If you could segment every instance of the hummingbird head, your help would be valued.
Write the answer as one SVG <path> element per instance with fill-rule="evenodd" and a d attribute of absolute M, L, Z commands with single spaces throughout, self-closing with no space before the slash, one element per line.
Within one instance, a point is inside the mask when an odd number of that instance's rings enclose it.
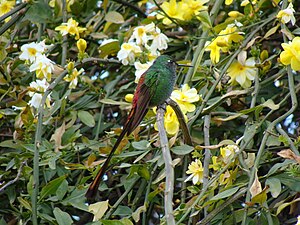
<path fill-rule="evenodd" d="M 162 55 L 158 57 L 154 62 L 152 66 L 155 67 L 162 68 L 166 68 L 170 70 L 175 71 L 177 66 L 178 66 L 178 65 L 174 59 L 170 56 L 166 55 Z"/>
<path fill-rule="evenodd" d="M 171 70 L 176 70 L 176 67 L 192 67 L 194 66 L 183 64 L 179 64 L 170 56 L 166 55 L 162 55 L 160 56 L 154 61 L 153 65 L 161 68 L 164 67 L 162 68 L 167 68 Z"/>

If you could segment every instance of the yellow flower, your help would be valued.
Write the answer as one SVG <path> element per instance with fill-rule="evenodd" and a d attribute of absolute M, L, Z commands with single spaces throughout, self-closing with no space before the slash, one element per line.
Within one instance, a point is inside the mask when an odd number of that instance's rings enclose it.
<path fill-rule="evenodd" d="M 60 31 L 60 32 L 63 36 L 68 34 L 73 35 L 75 35 L 75 39 L 78 40 L 80 37 L 80 33 L 81 33 L 86 30 L 86 28 L 78 27 L 78 22 L 75 20 L 71 18 L 66 22 L 68 23 L 61 23 L 63 24 L 55 28 L 55 30 Z"/>
<path fill-rule="evenodd" d="M 82 53 L 85 52 L 85 51 L 87 47 L 87 42 L 83 39 L 80 38 L 77 42 L 76 45 L 77 43 L 77 47 L 80 53 L 81 51 Z"/>
<path fill-rule="evenodd" d="M 223 159 L 223 161 L 226 165 L 227 164 L 231 163 L 235 153 L 240 149 L 235 145 L 228 145 L 225 147 L 221 147 L 220 149 L 220 153 Z"/>
<path fill-rule="evenodd" d="M 190 88 L 188 84 L 184 84 L 181 89 L 182 90 L 174 90 L 171 95 L 171 98 L 178 103 L 183 113 L 191 112 L 195 111 L 196 108 L 194 104 L 191 103 L 199 101 L 200 97 L 198 94 L 196 89 L 194 88 Z"/>
<path fill-rule="evenodd" d="M 203 182 L 203 169 L 202 164 L 200 160 L 196 159 L 194 163 L 193 161 L 188 167 L 188 171 L 185 173 L 190 174 L 192 174 L 184 181 L 186 182 L 192 179 L 193 184 L 195 185 Z"/>
<path fill-rule="evenodd" d="M 238 11 L 231 11 L 228 13 L 228 17 L 229 16 L 233 18 L 236 18 L 242 16 L 244 16 L 244 14 L 243 14 Z"/>
<path fill-rule="evenodd" d="M 225 4 L 228 5 L 232 4 L 233 0 L 225 0 Z"/>
<path fill-rule="evenodd" d="M 250 2 L 249 0 L 244 0 L 241 2 L 241 6 L 245 6 L 251 3 Z M 252 2 L 252 6 L 253 5 L 257 3 L 257 0 L 253 0 Z"/>
<path fill-rule="evenodd" d="M 238 170 L 238 168 L 237 168 L 233 170 L 228 170 L 223 174 L 221 174 L 219 181 L 220 184 L 222 185 L 226 184 L 226 186 L 228 186 L 232 185 L 237 176 Z"/>
<path fill-rule="evenodd" d="M 253 57 L 246 60 L 247 56 L 247 52 L 243 51 L 238 55 L 238 60 L 232 63 L 228 69 L 227 72 L 228 76 L 231 78 L 229 82 L 233 85 L 234 85 L 238 82 L 243 88 L 247 88 L 251 86 L 251 82 L 255 77 L 258 72 L 257 68 L 255 66 L 255 61 Z"/>
<path fill-rule="evenodd" d="M 300 37 L 295 37 L 293 40 L 288 43 L 283 43 L 281 44 L 284 50 L 280 55 L 280 61 L 285 65 L 291 65 L 291 68 L 296 71 L 300 71 Z"/>
<path fill-rule="evenodd" d="M 222 163 L 219 161 L 217 156 L 212 156 L 212 164 L 208 166 L 210 167 L 208 168 L 213 168 L 213 170 L 217 171 L 221 169 L 222 167 Z"/>
<path fill-rule="evenodd" d="M 295 25 L 296 20 L 294 16 L 295 9 L 294 11 L 293 4 L 291 3 L 289 3 L 288 7 L 286 9 L 282 10 L 280 10 L 276 17 L 281 20 L 281 22 L 285 24 L 291 21 L 292 25 Z"/>
<path fill-rule="evenodd" d="M 214 41 L 210 42 L 209 41 L 206 45 L 205 51 L 210 51 L 210 58 L 213 64 L 215 64 L 219 62 L 220 58 L 220 54 L 221 48 L 218 44 L 216 40 L 216 38 Z"/>
<path fill-rule="evenodd" d="M 175 19 L 184 20 L 183 17 L 184 10 L 182 8 L 182 3 L 177 3 L 176 0 L 170 0 L 170 2 L 163 2 L 163 4 L 161 6 L 162 10 L 170 17 Z M 163 19 L 163 24 L 168 25 L 172 23 L 172 22 L 166 15 L 158 14 L 157 17 L 157 19 Z"/>
<path fill-rule="evenodd" d="M 211 61 L 215 64 L 219 62 L 220 58 L 220 51 L 224 52 L 228 52 L 230 47 L 232 44 L 232 42 L 239 42 L 243 39 L 242 32 L 239 32 L 238 29 L 235 24 L 229 24 L 226 28 L 219 33 L 219 36 L 212 41 L 207 44 L 205 49 L 206 51 L 210 51 L 210 57 Z"/>
<path fill-rule="evenodd" d="M 1 1 L 0 2 L 0 16 L 1 16 L 7 13 L 15 6 L 15 2 L 14 0 L 12 1 L 3 0 Z"/>
<path fill-rule="evenodd" d="M 170 135 L 175 135 L 179 130 L 179 122 L 175 112 L 174 111 L 171 106 L 168 105 L 166 108 L 166 111 L 164 117 L 164 126 L 166 130 L 166 132 Z M 155 130 L 158 130 L 157 125 L 157 123 L 155 123 L 154 126 Z M 153 110 L 156 114 L 156 106 L 154 109 L 153 107 Z"/>
<path fill-rule="evenodd" d="M 125 97 L 125 101 L 130 102 L 134 101 L 133 100 L 134 95 L 132 94 L 126 94 Z"/>
<path fill-rule="evenodd" d="M 183 1 L 178 4 L 182 3 L 184 5 L 181 7 L 183 12 L 183 19 L 187 21 L 191 20 L 194 15 L 196 15 L 195 16 L 200 14 L 200 10 L 201 11 L 207 10 L 208 7 L 203 5 L 209 1 L 210 0 L 181 0 Z"/>
<path fill-rule="evenodd" d="M 64 80 L 68 82 L 70 82 L 69 87 L 71 89 L 75 89 L 78 83 L 78 76 L 84 72 L 84 70 L 82 67 L 78 72 L 77 68 L 73 68 L 71 72 L 69 72 L 69 74 L 64 77 Z M 72 67 L 73 62 L 70 62 L 67 67 L 70 68 Z M 70 67 L 69 65 L 70 63 Z"/>

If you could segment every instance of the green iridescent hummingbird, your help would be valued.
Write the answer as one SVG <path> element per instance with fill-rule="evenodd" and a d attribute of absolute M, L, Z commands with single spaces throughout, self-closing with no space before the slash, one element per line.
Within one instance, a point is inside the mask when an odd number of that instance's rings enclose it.
<path fill-rule="evenodd" d="M 115 151 L 118 147 L 124 136 L 129 134 L 133 132 L 143 119 L 148 111 L 149 108 L 163 104 L 170 96 L 173 90 L 175 84 L 176 78 L 176 67 L 179 65 L 169 56 L 165 55 L 161 55 L 156 59 L 151 67 L 140 77 L 133 99 L 132 108 L 129 114 L 126 122 L 121 133 L 107 158 L 87 191 L 86 196 L 88 199 L 92 199 L 96 194 L 98 187 L 103 176 Z"/>

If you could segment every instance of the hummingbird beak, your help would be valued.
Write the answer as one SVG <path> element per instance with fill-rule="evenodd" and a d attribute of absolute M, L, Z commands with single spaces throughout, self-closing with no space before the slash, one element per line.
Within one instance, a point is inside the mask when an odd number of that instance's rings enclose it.
<path fill-rule="evenodd" d="M 178 64 L 177 62 L 177 66 L 180 67 L 194 67 L 192 65 L 182 64 Z"/>

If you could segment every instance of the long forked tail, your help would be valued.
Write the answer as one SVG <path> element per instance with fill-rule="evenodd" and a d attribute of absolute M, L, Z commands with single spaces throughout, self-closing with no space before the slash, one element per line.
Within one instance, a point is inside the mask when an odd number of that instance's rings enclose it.
<path fill-rule="evenodd" d="M 114 153 L 118 147 L 121 142 L 123 138 L 126 134 L 128 135 L 135 130 L 136 127 L 138 126 L 145 116 L 148 110 L 149 103 L 149 99 L 140 99 L 135 101 L 138 103 L 134 103 L 132 108 L 128 116 L 128 118 L 124 126 L 123 130 L 118 138 L 109 155 L 101 168 L 86 193 L 86 197 L 90 203 L 91 202 L 92 202 L 95 197 L 101 180 L 105 172 Z"/>
<path fill-rule="evenodd" d="M 117 140 L 110 153 L 102 166 L 96 176 L 92 183 L 90 185 L 88 190 L 85 195 L 88 200 L 91 201 L 93 200 L 96 195 L 100 182 L 105 172 L 114 153 L 118 147 L 126 133 L 127 133 L 127 129 L 123 129 L 123 130 Z"/>

